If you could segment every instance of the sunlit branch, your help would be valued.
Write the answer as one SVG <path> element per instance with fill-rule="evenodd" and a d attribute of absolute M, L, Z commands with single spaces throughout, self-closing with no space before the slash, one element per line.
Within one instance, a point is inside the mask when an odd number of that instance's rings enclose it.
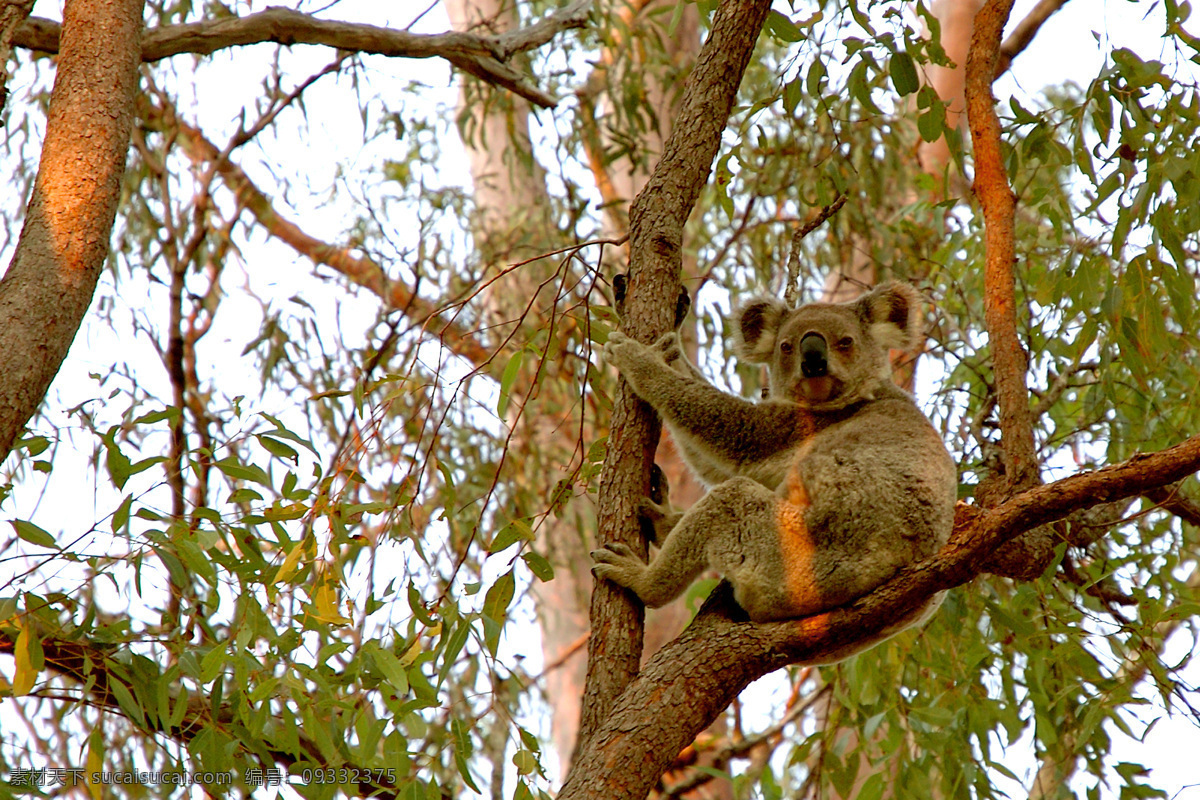
<path fill-rule="evenodd" d="M 186 53 L 206 55 L 227 48 L 269 42 L 290 46 L 299 44 L 322 45 L 342 50 L 401 58 L 443 58 L 460 69 L 484 81 L 511 91 L 542 107 L 555 107 L 558 99 L 531 84 L 530 78 L 506 63 L 513 55 L 542 46 L 562 31 L 587 25 L 592 0 L 577 0 L 570 5 L 525 28 L 493 36 L 458 32 L 419 34 L 373 25 L 320 19 L 292 9 L 277 7 L 240 17 L 230 17 L 149 29 L 143 36 L 142 61 L 151 62 Z M 60 25 L 52 20 L 34 17 L 19 25 L 12 40 L 14 45 L 49 53 L 58 53 Z"/>
<path fill-rule="evenodd" d="M 1040 0 L 1034 8 L 1018 23 L 1010 34 L 1003 42 L 1000 48 L 994 76 L 998 77 L 1010 68 L 1013 60 L 1028 47 L 1046 21 L 1070 0 Z"/>
<path fill-rule="evenodd" d="M 409 318 L 440 340 L 447 348 L 476 365 L 486 363 L 493 353 L 469 333 L 456 324 L 442 322 L 439 316 L 441 310 L 428 300 L 413 293 L 410 287 L 387 276 L 382 266 L 369 258 L 355 255 L 347 248 L 331 245 L 312 236 L 276 211 L 271 202 L 238 165 L 228 159 L 220 159 L 221 150 L 204 136 L 201 130 L 178 121 L 179 140 L 188 156 L 198 163 L 208 164 L 215 162 L 217 171 L 230 189 L 268 232 L 314 262 L 328 266 L 358 285 L 376 294 L 391 308 L 403 311 Z"/>
<path fill-rule="evenodd" d="M 981 204 L 986 226 L 985 317 L 994 367 L 1006 477 L 1010 490 L 1018 490 L 1035 484 L 1039 481 L 1026 382 L 1027 358 L 1017 335 L 1015 284 L 1013 269 L 1015 262 L 1015 241 L 1014 226 L 1016 199 L 1008 179 L 1001 143 L 1001 130 L 991 90 L 1003 28 L 1011 12 L 1012 0 L 988 0 L 977 15 L 966 64 L 964 89 L 975 164 L 974 193 Z"/>

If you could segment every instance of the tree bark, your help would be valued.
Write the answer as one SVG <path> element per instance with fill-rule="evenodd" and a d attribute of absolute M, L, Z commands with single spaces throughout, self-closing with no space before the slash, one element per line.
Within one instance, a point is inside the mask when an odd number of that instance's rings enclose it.
<path fill-rule="evenodd" d="M 1011 11 L 1013 0 L 989 0 L 977 15 L 966 64 L 964 89 L 975 164 L 974 192 L 982 207 L 986 225 L 985 316 L 994 366 L 1005 469 L 1010 490 L 1021 490 L 1039 482 L 1026 382 L 1027 358 L 1017 334 L 1014 268 L 1015 261 L 1015 238 L 1014 233 L 1016 198 L 1009 182 L 1001 149 L 1001 130 L 991 89 L 998 62 L 1002 31 Z"/>
<path fill-rule="evenodd" d="M 64 12 L 62 44 L 38 173 L 14 257 L 0 285 L 0 411 L 0 460 L 7 456 L 27 422 L 37 410 L 62 363 L 89 306 L 108 251 L 130 139 L 138 68 L 141 61 L 142 0 L 68 0 Z"/>

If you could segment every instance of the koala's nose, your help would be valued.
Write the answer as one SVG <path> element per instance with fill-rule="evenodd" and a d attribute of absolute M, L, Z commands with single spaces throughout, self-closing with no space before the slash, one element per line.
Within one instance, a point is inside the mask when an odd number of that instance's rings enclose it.
<path fill-rule="evenodd" d="M 801 367 L 802 374 L 807 378 L 824 377 L 828 373 L 827 350 L 827 343 L 822 335 L 815 333 L 808 333 L 801 340 L 800 345 Z"/>

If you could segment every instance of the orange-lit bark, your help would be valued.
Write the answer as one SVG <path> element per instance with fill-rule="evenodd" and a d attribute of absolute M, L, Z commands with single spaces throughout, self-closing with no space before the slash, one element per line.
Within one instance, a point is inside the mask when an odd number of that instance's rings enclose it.
<path fill-rule="evenodd" d="M 62 44 L 39 169 L 14 257 L 0 285 L 0 413 L 0 461 L 8 454 L 24 427 L 39 407 L 71 344 L 89 306 L 108 251 L 131 132 L 138 65 L 141 59 L 142 0 L 69 0 L 64 9 Z"/>
<path fill-rule="evenodd" d="M 1014 274 L 1015 254 L 1014 227 L 1016 199 L 1006 173 L 1001 145 L 1001 130 L 991 90 L 998 60 L 1002 33 L 1012 8 L 1012 0 L 988 0 L 977 16 L 966 66 L 965 92 L 975 167 L 974 192 L 982 207 L 986 225 L 985 318 L 993 360 L 1006 474 L 1010 491 L 1030 487 L 1039 481 L 1026 384 L 1027 356 L 1018 338 Z"/>

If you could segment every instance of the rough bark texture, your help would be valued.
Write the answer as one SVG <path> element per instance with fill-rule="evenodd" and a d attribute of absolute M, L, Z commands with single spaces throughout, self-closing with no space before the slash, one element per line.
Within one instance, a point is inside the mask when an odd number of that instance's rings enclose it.
<path fill-rule="evenodd" d="M 8 94 L 7 87 L 9 76 L 8 65 L 11 54 L 14 34 L 19 25 L 28 17 L 34 4 L 34 0 L 6 0 L 0 7 L 0 113 L 4 110 Z"/>
<path fill-rule="evenodd" d="M 963 584 L 981 573 L 987 555 L 999 545 L 1033 528 L 1058 520 L 1075 511 L 1168 485 L 1200 469 L 1200 438 L 1198 434 L 1171 448 L 1088 473 L 1083 473 L 1021 492 L 991 510 L 960 504 L 951 541 L 937 556 L 901 570 L 894 579 L 849 606 L 802 620 L 768 624 L 751 624 L 733 602 L 727 583 L 718 587 L 688 630 L 654 657 L 609 710 L 602 723 L 580 751 L 570 778 L 559 795 L 560 800 L 591 798 L 642 800 L 676 753 L 725 708 L 750 682 L 776 669 L 842 647 L 890 625 L 934 593 Z"/>
<path fill-rule="evenodd" d="M 630 281 L 622 329 L 642 341 L 650 341 L 670 329 L 679 286 L 683 227 L 709 175 L 736 92 L 771 4 L 766 0 L 727 2 L 717 8 L 710 33 L 685 86 L 681 109 L 661 159 L 646 187 L 639 194 L 631 207 Z M 599 543 L 622 542 L 646 552 L 634 510 L 635 500 L 647 494 L 653 458 L 661 427 L 656 413 L 634 396 L 622 380 L 615 402 L 599 498 Z M 643 608 L 631 594 L 609 582 L 598 582 L 592 594 L 591 615 L 593 633 L 589 650 L 588 677 L 579 737 L 583 742 L 607 717 L 614 701 L 636 675 L 642 651 Z M 574 768 L 564 790 L 577 785 Z M 668 753 L 671 759 L 687 741 Z"/>
<path fill-rule="evenodd" d="M 0 453 L 1 461 L 41 403 L 70 346 L 91 301 L 108 249 L 129 145 L 140 54 L 143 0 L 70 0 L 65 6 L 62 43 L 38 174 L 12 262 L 0 284 Z"/>

